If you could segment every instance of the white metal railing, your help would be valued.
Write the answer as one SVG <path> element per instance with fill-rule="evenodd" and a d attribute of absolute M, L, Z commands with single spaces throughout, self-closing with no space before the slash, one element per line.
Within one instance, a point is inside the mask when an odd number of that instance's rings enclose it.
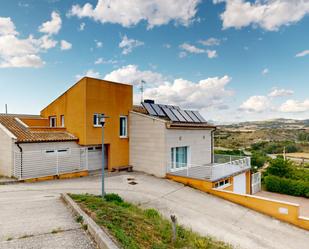
<path fill-rule="evenodd" d="M 167 173 L 184 176 L 198 178 L 214 180 L 240 172 L 251 167 L 251 161 L 250 157 L 233 156 L 219 155 L 215 155 L 214 163 L 202 164 L 179 163 L 171 162 L 167 164 Z"/>
<path fill-rule="evenodd" d="M 100 167 L 100 162 L 96 162 L 92 156 L 88 157 L 88 148 L 70 148 L 63 152 L 54 149 L 54 152 L 46 153 L 46 150 L 30 151 L 24 151 L 22 152 L 18 151 L 14 152 L 14 168 L 13 172 L 15 177 L 21 180 L 54 175 L 58 175 L 66 173 L 78 172 L 79 171 L 88 170 L 90 163 L 91 167 L 90 168 L 96 167 Z M 96 158 L 100 158 L 99 154 Z"/>
<path fill-rule="evenodd" d="M 257 192 L 261 191 L 261 172 L 257 172 L 251 175 L 252 189 L 252 194 L 256 194 Z"/>

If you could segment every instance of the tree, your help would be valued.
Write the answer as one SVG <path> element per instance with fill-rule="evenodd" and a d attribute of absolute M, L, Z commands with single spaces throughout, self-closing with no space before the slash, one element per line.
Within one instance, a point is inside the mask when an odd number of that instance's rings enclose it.
<path fill-rule="evenodd" d="M 270 161 L 270 165 L 267 169 L 266 173 L 269 174 L 281 177 L 285 177 L 288 176 L 289 172 L 293 171 L 292 170 L 293 165 L 292 161 L 288 160 L 284 160 L 284 158 L 280 156 L 277 157 L 277 158 Z"/>

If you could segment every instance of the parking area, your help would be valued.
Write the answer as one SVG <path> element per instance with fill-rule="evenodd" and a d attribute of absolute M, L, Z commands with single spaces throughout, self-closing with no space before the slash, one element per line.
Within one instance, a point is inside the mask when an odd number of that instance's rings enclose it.
<path fill-rule="evenodd" d="M 309 232 L 235 204 L 188 187 L 181 184 L 147 175 L 133 172 L 129 173 L 113 174 L 105 179 L 107 192 L 118 193 L 125 199 L 145 207 L 157 208 L 163 215 L 169 218 L 171 214 L 175 214 L 179 223 L 203 235 L 209 235 L 232 244 L 237 248 L 259 249 L 272 248 L 306 249 L 309 243 Z M 83 233 L 73 219 L 70 213 L 59 199 L 61 192 L 100 194 L 101 176 L 92 176 L 77 179 L 51 181 L 28 184 L 5 185 L 0 187 L 0 248 L 23 248 L 12 246 L 20 240 L 7 241 L 9 236 L 14 238 L 28 234 L 34 234 L 38 239 L 46 233 L 50 236 L 55 236 L 55 240 L 47 238 L 51 243 L 59 243 L 58 236 L 67 235 L 69 244 L 87 243 L 85 247 L 68 247 L 64 246 L 58 247 L 54 245 L 49 247 L 22 247 L 26 248 L 91 248 L 91 243 L 87 237 L 83 237 Z M 70 231 L 79 233 L 81 240 L 75 240 Z M 52 229 L 60 228 L 66 232 L 52 233 Z M 25 240 L 31 241 L 30 237 Z"/>

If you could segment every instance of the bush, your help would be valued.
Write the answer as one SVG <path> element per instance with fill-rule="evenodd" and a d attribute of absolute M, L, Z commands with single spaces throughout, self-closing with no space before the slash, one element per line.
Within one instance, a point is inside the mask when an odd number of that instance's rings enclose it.
<path fill-rule="evenodd" d="M 304 181 L 300 180 L 296 180 L 278 177 L 278 176 L 269 175 L 264 178 L 264 180 L 265 186 L 267 191 L 280 193 L 289 195 L 298 196 L 309 198 L 309 182 Z"/>
<path fill-rule="evenodd" d="M 268 159 L 268 157 L 264 154 L 266 153 L 258 152 L 253 152 L 251 156 L 251 165 L 254 166 L 255 166 L 259 168 L 263 167 L 266 162 Z"/>
<path fill-rule="evenodd" d="M 244 151 L 235 149 L 236 150 L 215 150 L 215 154 L 228 155 L 244 156 L 245 156 L 245 155 Z"/>
<path fill-rule="evenodd" d="M 277 176 L 282 177 L 289 177 L 289 174 L 292 170 L 293 163 L 289 160 L 284 160 L 284 158 L 282 157 L 277 157 L 277 158 L 270 161 L 270 166 L 267 168 L 266 173 L 268 174 Z"/>
<path fill-rule="evenodd" d="M 118 194 L 112 193 L 110 194 L 106 194 L 104 197 L 105 200 L 109 202 L 115 202 L 122 203 L 123 201 L 123 200 Z"/>

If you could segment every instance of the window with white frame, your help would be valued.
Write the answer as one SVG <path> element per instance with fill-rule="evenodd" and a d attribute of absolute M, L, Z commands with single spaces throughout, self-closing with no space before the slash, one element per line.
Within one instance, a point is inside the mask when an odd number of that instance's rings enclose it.
<path fill-rule="evenodd" d="M 99 119 L 99 115 L 100 114 L 96 113 L 93 115 L 93 126 L 96 127 L 101 127 L 100 120 Z"/>
<path fill-rule="evenodd" d="M 65 127 L 65 120 L 64 115 L 59 116 L 61 117 L 61 127 Z"/>
<path fill-rule="evenodd" d="M 188 158 L 189 148 L 188 146 L 184 146 L 182 147 L 175 147 L 171 148 L 171 168 L 174 169 L 178 168 L 187 167 L 188 163 Z"/>
<path fill-rule="evenodd" d="M 120 119 L 120 137 L 125 138 L 126 138 L 128 134 L 127 133 L 127 116 L 121 116 Z"/>
<path fill-rule="evenodd" d="M 57 120 L 55 116 L 51 116 L 53 117 L 49 117 L 50 125 L 50 127 L 56 127 L 57 123 L 56 125 L 56 120 Z"/>
<path fill-rule="evenodd" d="M 228 178 L 229 179 L 222 180 L 215 183 L 215 188 L 223 188 L 228 186 L 229 184 L 230 186 L 230 179 Z"/>

